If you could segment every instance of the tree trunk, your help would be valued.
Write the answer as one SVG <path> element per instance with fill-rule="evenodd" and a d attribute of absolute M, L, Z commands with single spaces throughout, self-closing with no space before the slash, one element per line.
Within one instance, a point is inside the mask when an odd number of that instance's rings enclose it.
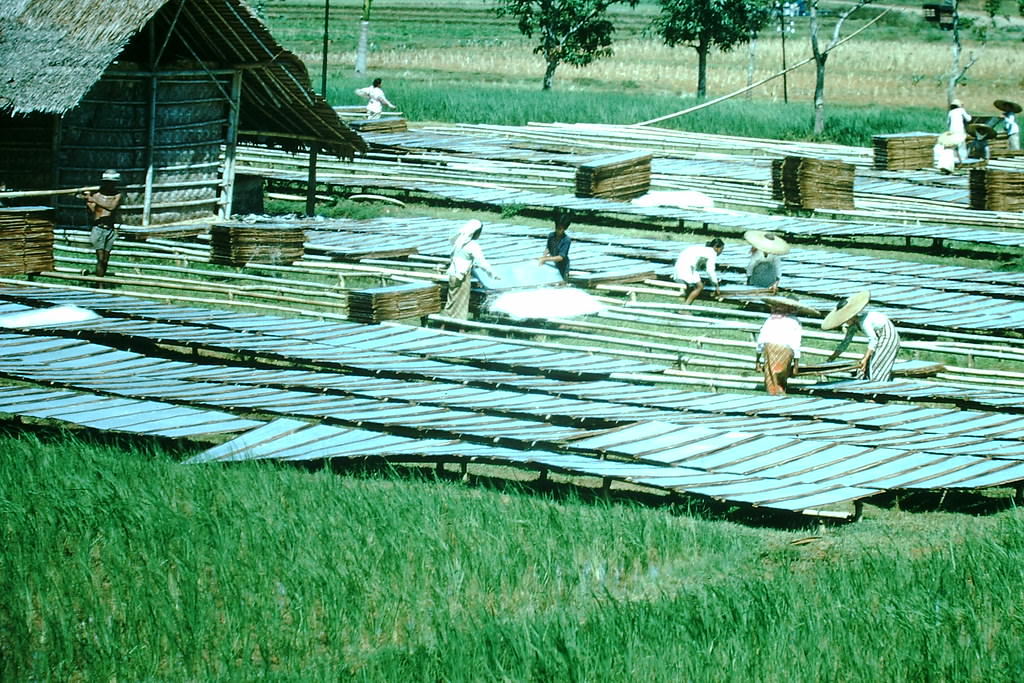
<path fill-rule="evenodd" d="M 747 88 L 752 85 L 755 71 L 756 61 L 757 35 L 755 32 L 751 37 L 748 46 Z M 753 91 L 749 90 L 746 95 L 748 99 L 752 97 Z"/>
<path fill-rule="evenodd" d="M 816 66 L 816 78 L 814 100 L 814 122 L 813 135 L 818 136 L 824 132 L 825 124 L 825 99 L 824 95 L 825 83 L 826 64 L 828 53 L 817 55 L 815 60 Z"/>
<path fill-rule="evenodd" d="M 817 136 L 823 133 L 825 121 L 824 104 L 824 88 L 826 68 L 827 52 L 823 53 L 820 49 L 819 42 L 818 2 L 814 0 L 810 5 L 810 41 L 816 69 L 816 77 L 814 101 L 814 121 L 813 134 Z"/>
<path fill-rule="evenodd" d="M 554 60 L 548 59 L 543 81 L 542 90 L 549 90 L 552 88 L 554 75 L 557 67 L 559 63 L 558 60 Z"/>
<path fill-rule="evenodd" d="M 365 73 L 366 67 L 368 44 L 368 40 L 369 20 L 363 20 L 360 24 L 360 28 L 357 46 L 355 65 L 355 74 L 361 74 Z"/>
<path fill-rule="evenodd" d="M 947 86 L 947 103 L 951 102 L 955 97 L 955 92 L 957 83 L 961 75 L 961 45 L 959 33 L 958 8 L 958 0 L 953 0 L 952 7 L 952 61 Z"/>
<path fill-rule="evenodd" d="M 702 35 L 696 48 L 698 55 L 698 76 L 697 91 L 696 95 L 698 100 L 703 100 L 706 96 L 706 81 L 707 57 L 709 50 L 709 44 L 707 39 Z"/>

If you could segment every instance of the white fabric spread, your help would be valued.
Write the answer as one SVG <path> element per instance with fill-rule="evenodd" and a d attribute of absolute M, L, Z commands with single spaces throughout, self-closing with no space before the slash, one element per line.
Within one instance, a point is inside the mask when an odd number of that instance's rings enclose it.
<path fill-rule="evenodd" d="M 68 305 L 42 309 L 37 309 L 21 312 L 8 314 L 0 316 L 0 327 L 7 328 L 22 328 L 38 326 L 50 326 L 94 319 L 100 316 L 93 311 L 75 306 Z"/>
<path fill-rule="evenodd" d="M 499 312 L 518 319 L 540 319 L 567 318 L 599 312 L 605 308 L 596 298 L 584 291 L 570 287 L 550 287 L 506 292 L 499 295 L 491 302 L 489 307 L 492 312 Z"/>
<path fill-rule="evenodd" d="M 644 195 L 631 200 L 632 204 L 638 206 L 661 206 L 683 208 L 714 208 L 714 200 L 707 195 L 698 191 L 688 190 L 676 190 L 674 191 L 650 191 Z"/>

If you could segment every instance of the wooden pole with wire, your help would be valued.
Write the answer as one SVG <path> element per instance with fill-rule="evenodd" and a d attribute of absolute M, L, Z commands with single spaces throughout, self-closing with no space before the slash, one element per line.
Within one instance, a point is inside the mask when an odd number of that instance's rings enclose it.
<path fill-rule="evenodd" d="M 741 89 L 728 94 L 677 112 L 634 124 L 628 124 L 632 126 L 644 126 L 685 115 L 702 109 L 742 94 L 774 79 L 814 61 L 814 57 L 810 57 L 784 70 L 774 74 Z M 834 45 L 822 54 L 827 54 L 853 38 L 875 23 L 891 10 L 889 7 L 859 29 Z"/>

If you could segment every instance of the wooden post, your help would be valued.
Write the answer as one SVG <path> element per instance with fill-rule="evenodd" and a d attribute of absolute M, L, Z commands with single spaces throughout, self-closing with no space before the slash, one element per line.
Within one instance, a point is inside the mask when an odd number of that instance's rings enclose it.
<path fill-rule="evenodd" d="M 239 69 L 232 74 L 231 97 L 229 104 L 228 123 L 222 184 L 223 195 L 219 212 L 219 216 L 222 220 L 230 217 L 233 206 L 233 195 L 235 183 L 235 167 L 239 117 L 240 113 L 240 98 L 242 78 L 242 73 Z"/>
<path fill-rule="evenodd" d="M 144 184 L 142 226 L 150 226 L 153 197 L 154 169 L 154 161 L 155 157 L 154 146 L 156 144 L 157 104 L 158 76 L 155 72 L 150 75 L 150 96 L 147 117 L 147 133 L 145 159 L 146 169 Z"/>
<path fill-rule="evenodd" d="M 307 216 L 315 216 L 316 191 L 316 177 L 317 173 L 316 169 L 317 161 L 318 149 L 312 142 L 310 148 L 307 183 L 306 203 L 305 210 Z"/>

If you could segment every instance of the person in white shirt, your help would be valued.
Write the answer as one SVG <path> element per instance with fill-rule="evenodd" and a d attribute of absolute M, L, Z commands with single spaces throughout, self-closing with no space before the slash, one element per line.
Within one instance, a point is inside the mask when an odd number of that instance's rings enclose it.
<path fill-rule="evenodd" d="M 755 368 L 763 373 L 766 391 L 771 395 L 786 395 L 789 378 L 798 373 L 802 335 L 802 326 L 794 314 L 803 307 L 782 297 L 765 298 L 771 309 L 771 315 L 763 324 L 758 334 L 756 350 L 757 354 Z"/>
<path fill-rule="evenodd" d="M 720 279 L 716 271 L 716 264 L 717 258 L 722 252 L 724 248 L 724 243 L 720 238 L 715 238 L 703 245 L 693 245 L 683 249 L 676 261 L 674 271 L 674 280 L 687 284 L 685 304 L 690 304 L 697 298 L 704 289 L 704 283 L 699 271 L 704 270 L 708 278 L 715 287 L 715 296 L 720 298 Z"/>
<path fill-rule="evenodd" d="M 496 279 L 498 278 L 476 240 L 482 232 L 482 222 L 474 219 L 465 223 L 459 230 L 454 237 L 450 264 L 446 272 L 448 279 L 448 294 L 446 304 L 442 312 L 445 316 L 461 319 L 468 319 L 472 271 L 474 267 L 479 267 Z"/>
<path fill-rule="evenodd" d="M 1002 113 L 1004 127 L 1007 133 L 1008 149 L 1012 151 L 1018 151 L 1021 149 L 1020 144 L 1020 132 L 1019 125 L 1016 121 L 1015 112 L 1008 110 Z"/>
<path fill-rule="evenodd" d="M 958 158 L 960 162 L 967 160 L 968 156 L 968 152 L 966 142 L 966 124 L 971 122 L 972 118 L 970 114 L 964 109 L 960 99 L 954 99 L 950 101 L 947 117 L 947 130 L 954 135 L 959 137 L 963 140 L 957 145 Z"/>
<path fill-rule="evenodd" d="M 356 89 L 355 94 L 368 100 L 366 107 L 366 115 L 367 119 L 376 119 L 380 117 L 384 106 L 394 109 L 396 108 L 387 98 L 384 92 L 381 88 L 382 80 L 379 78 L 375 78 L 370 87 Z"/>
<path fill-rule="evenodd" d="M 822 329 L 833 329 L 842 325 L 845 330 L 845 336 L 828 360 L 834 360 L 847 349 L 856 331 L 860 330 L 867 336 L 868 346 L 859 363 L 859 377 L 879 382 L 889 381 L 892 377 L 893 368 L 900 346 L 900 336 L 895 326 L 885 314 L 875 311 L 865 312 L 864 309 L 871 295 L 867 289 L 854 295 L 840 305 L 826 317 L 822 325 Z"/>

